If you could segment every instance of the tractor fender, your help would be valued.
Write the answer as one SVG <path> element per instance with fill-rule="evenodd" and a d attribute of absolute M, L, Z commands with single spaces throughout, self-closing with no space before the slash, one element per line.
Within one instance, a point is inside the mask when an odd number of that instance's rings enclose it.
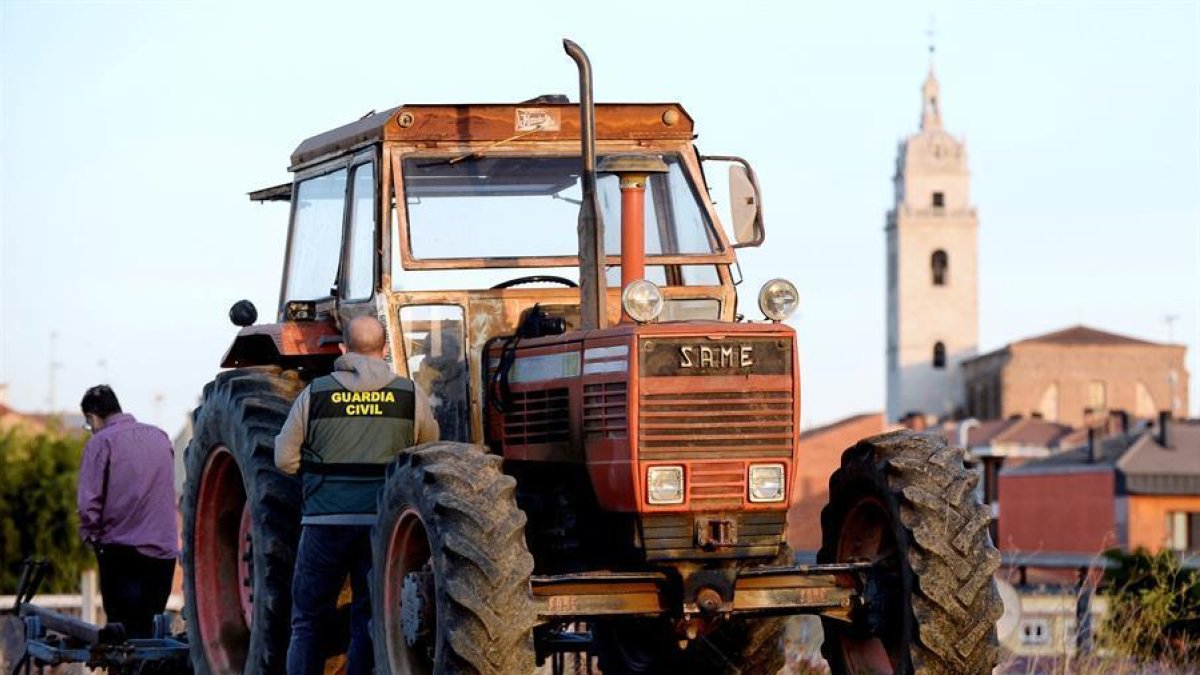
<path fill-rule="evenodd" d="M 341 354 L 339 347 L 342 340 L 340 332 L 329 321 L 286 321 L 278 323 L 249 326 L 241 329 L 222 359 L 221 367 L 228 368 L 268 365 L 292 366 L 315 365 L 331 362 Z"/>

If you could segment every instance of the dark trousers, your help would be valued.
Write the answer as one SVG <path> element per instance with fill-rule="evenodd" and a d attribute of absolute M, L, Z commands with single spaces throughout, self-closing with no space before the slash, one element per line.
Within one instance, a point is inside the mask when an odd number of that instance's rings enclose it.
<path fill-rule="evenodd" d="M 109 623 L 122 623 L 128 637 L 149 638 L 152 634 L 153 616 L 164 611 L 172 585 L 176 562 L 175 558 L 161 559 L 144 555 L 131 546 L 104 544 L 96 548 L 99 570 L 99 581 L 105 614 Z"/>
<path fill-rule="evenodd" d="M 304 525 L 299 543 L 292 588 L 291 638 L 287 655 L 287 675 L 322 675 L 324 668 L 326 637 L 336 631 L 328 623 L 335 613 L 337 600 L 348 574 L 351 582 L 350 642 L 347 654 L 346 675 L 369 675 L 373 668 L 373 655 L 369 625 L 371 613 L 368 580 L 371 564 L 370 526 Z"/>

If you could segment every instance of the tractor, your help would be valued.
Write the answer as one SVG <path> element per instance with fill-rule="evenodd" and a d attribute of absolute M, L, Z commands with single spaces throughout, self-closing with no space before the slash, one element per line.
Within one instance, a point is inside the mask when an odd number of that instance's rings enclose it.
<path fill-rule="evenodd" d="M 332 371 L 343 323 L 359 315 L 376 315 L 388 332 L 388 360 L 429 395 L 442 440 L 406 450 L 388 467 L 373 531 L 372 628 L 377 673 L 523 675 L 567 652 L 587 652 L 603 673 L 774 673 L 783 665 L 781 638 L 788 615 L 819 615 L 825 632 L 824 654 L 836 673 L 989 673 L 999 656 L 995 625 L 1002 608 L 992 575 L 1001 560 L 988 535 L 989 511 L 977 500 L 977 472 L 961 451 L 933 436 L 902 431 L 863 440 L 845 452 L 822 516 L 823 544 L 814 564 L 797 564 L 784 539 L 799 462 L 800 381 L 796 331 L 783 321 L 797 308 L 797 288 L 781 278 L 765 283 L 757 298 L 762 320 L 746 319 L 738 302 L 737 249 L 764 243 L 761 195 L 754 171 L 741 157 L 700 155 L 692 117 L 677 103 L 593 104 L 591 63 L 578 44 L 563 41 L 580 74 L 579 103 L 557 94 L 509 104 L 401 105 L 307 139 L 291 155 L 292 182 L 251 193 L 251 200 L 288 202 L 290 218 L 277 321 L 256 325 L 257 310 L 242 300 L 229 313 L 240 328 L 195 413 L 183 494 L 185 611 L 193 668 L 198 675 L 281 674 L 288 640 L 292 566 L 299 534 L 300 483 L 274 468 L 272 444 L 295 396 L 312 378 Z M 709 189 L 714 165 L 728 170 L 728 207 L 720 217 Z M 330 616 L 329 671 L 345 643 L 338 616 Z"/>

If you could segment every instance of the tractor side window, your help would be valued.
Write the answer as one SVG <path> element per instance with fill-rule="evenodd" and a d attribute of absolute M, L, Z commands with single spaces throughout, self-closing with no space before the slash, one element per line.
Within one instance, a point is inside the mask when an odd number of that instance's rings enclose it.
<path fill-rule="evenodd" d="M 370 163 L 355 166 L 353 175 L 349 238 L 347 242 L 345 287 L 344 298 L 351 300 L 362 300 L 370 297 L 374 288 L 375 238 L 374 215 L 375 199 L 374 165 Z"/>
<path fill-rule="evenodd" d="M 286 274 L 285 300 L 311 300 L 329 297 L 331 288 L 335 285 L 341 246 L 343 217 L 347 177 L 346 169 L 337 171 L 300 182 L 297 188 Z"/>
<path fill-rule="evenodd" d="M 427 394 L 443 440 L 463 442 L 470 442 L 469 380 L 464 344 L 464 309 L 455 305 L 410 305 L 400 308 L 400 319 L 403 338 L 402 343 L 411 379 Z"/>

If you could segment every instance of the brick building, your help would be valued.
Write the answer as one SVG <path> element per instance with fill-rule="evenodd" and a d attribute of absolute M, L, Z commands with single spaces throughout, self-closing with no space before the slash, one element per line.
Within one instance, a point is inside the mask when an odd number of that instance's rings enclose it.
<path fill-rule="evenodd" d="M 1186 346 L 1151 342 L 1114 334 L 1083 326 L 1074 327 L 1012 343 L 995 351 L 963 361 L 967 416 L 983 419 L 1001 419 L 1017 416 L 1035 416 L 1073 426 L 1084 426 L 1087 408 L 1100 414 L 1108 410 L 1127 410 L 1139 419 L 1152 419 L 1162 410 L 1179 417 L 1186 416 L 1188 408 L 1188 374 L 1184 366 Z"/>
<path fill-rule="evenodd" d="M 1191 551 L 1200 552 L 1200 421 L 1164 421 L 1152 427 L 1145 424 L 1109 437 L 1095 436 L 1085 445 L 1001 471 L 998 480 L 998 546 L 1004 552 L 1095 555 L 1108 548 Z"/>
<path fill-rule="evenodd" d="M 840 465 L 842 452 L 861 439 L 882 433 L 887 429 L 883 413 L 868 413 L 854 416 L 820 427 L 803 432 L 800 438 L 798 466 L 792 504 L 788 516 L 789 529 L 788 540 L 793 549 L 799 552 L 815 552 L 821 545 L 820 513 L 828 500 L 828 478 Z"/>

